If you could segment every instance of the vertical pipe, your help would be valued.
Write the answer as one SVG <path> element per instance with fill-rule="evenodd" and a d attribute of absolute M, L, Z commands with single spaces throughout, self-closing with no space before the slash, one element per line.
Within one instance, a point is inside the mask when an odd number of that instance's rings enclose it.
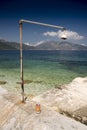
<path fill-rule="evenodd" d="M 20 71 L 21 85 L 21 89 L 22 93 L 21 91 L 22 97 L 22 102 L 24 103 L 25 102 L 24 95 L 24 84 L 23 71 L 23 62 L 22 49 L 22 23 L 20 21 Z"/>

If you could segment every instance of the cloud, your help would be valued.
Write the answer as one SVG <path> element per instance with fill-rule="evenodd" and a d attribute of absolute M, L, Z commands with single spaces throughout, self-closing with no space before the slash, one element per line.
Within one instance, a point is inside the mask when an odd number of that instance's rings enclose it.
<path fill-rule="evenodd" d="M 84 36 L 79 35 L 77 32 L 67 30 L 63 32 L 64 31 L 59 30 L 58 32 L 46 32 L 42 35 L 47 36 L 56 37 L 61 38 L 62 35 L 67 35 L 65 36 L 69 39 L 78 40 L 84 39 Z"/>
<path fill-rule="evenodd" d="M 43 34 L 45 35 L 43 36 L 50 36 L 54 37 L 58 35 L 58 32 L 47 32 Z"/>

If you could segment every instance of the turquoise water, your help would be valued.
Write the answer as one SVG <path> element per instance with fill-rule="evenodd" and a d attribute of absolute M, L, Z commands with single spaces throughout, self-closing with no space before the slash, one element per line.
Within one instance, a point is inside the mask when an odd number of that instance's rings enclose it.
<path fill-rule="evenodd" d="M 70 82 L 76 77 L 82 77 L 87 76 L 87 51 L 38 51 L 34 50 L 32 51 L 28 50 L 30 51 L 23 51 L 23 65 L 24 75 L 24 79 L 27 83 L 24 85 L 25 89 L 25 93 L 30 94 L 36 95 L 55 87 L 61 85 L 66 84 Z M 20 83 L 20 52 L 18 51 L 0 51 L 0 81 L 6 81 L 6 84 L 0 85 L 6 88 L 10 91 L 14 91 L 19 92 L 21 91 L 19 81 Z"/>

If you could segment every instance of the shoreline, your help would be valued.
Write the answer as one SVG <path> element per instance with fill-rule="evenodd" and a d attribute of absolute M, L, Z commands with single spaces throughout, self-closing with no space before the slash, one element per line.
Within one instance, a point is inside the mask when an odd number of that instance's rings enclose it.
<path fill-rule="evenodd" d="M 74 79 L 71 83 L 64 85 L 60 86 L 56 86 L 56 87 L 49 90 L 38 95 L 34 95 L 31 93 L 32 94 L 26 93 L 25 94 L 25 95 L 28 101 L 29 100 L 34 100 L 32 101 L 43 103 L 44 105 L 49 107 L 55 111 L 57 111 L 59 113 L 75 119 L 76 120 L 81 121 L 79 122 L 86 124 L 87 126 L 87 106 L 86 101 L 87 101 L 86 97 L 87 95 L 86 93 L 87 89 L 86 85 L 87 87 L 87 77 L 81 78 L 82 77 L 78 77 Z M 3 95 L 5 93 L 9 93 L 7 92 L 18 94 L 16 95 L 20 95 L 20 100 L 21 98 L 21 91 L 16 92 L 15 90 L 15 92 L 11 90 L 10 91 L 8 90 L 4 87 L 0 85 L 0 94 Z"/>
<path fill-rule="evenodd" d="M 71 117 L 75 119 L 76 120 L 81 121 L 79 122 L 86 124 L 87 126 L 87 77 L 84 78 L 78 77 L 76 78 L 70 83 L 66 85 L 62 86 L 60 87 L 62 88 L 55 88 L 43 93 L 44 94 L 40 94 L 40 95 L 35 97 L 35 98 L 32 99 L 37 102 L 42 103 L 54 110 L 69 117 Z"/>
<path fill-rule="evenodd" d="M 87 130 L 87 126 L 77 121 L 73 120 L 73 119 L 59 113 L 54 110 L 47 105 L 42 102 L 41 105 L 41 112 L 40 114 L 36 114 L 35 107 L 36 101 L 31 100 L 27 100 L 25 104 L 21 103 L 20 100 L 21 102 L 20 96 L 14 93 L 10 92 L 9 92 L 5 89 L 0 87 L 0 120 L 0 128 L 3 130 L 8 129 L 24 129 L 22 130 L 26 129 L 39 130 L 45 130 L 43 129 L 50 130 L 54 130 L 52 129 L 59 130 L 63 129 L 66 130 Z M 2 108 L 3 105 L 3 110 Z"/>

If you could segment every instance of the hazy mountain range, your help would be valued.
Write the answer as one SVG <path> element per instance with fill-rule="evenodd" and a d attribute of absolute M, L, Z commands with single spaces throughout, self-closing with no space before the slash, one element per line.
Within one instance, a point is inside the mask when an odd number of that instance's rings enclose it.
<path fill-rule="evenodd" d="M 2 39 L 0 41 L 0 50 L 19 50 L 20 48 L 20 44 L 16 42 L 12 42 L 6 41 Z M 34 49 L 34 47 L 32 46 L 30 46 L 23 44 L 23 49 L 25 50 L 30 49 Z"/>
<path fill-rule="evenodd" d="M 87 46 L 76 44 L 65 41 L 61 42 L 49 41 L 48 42 L 44 42 L 36 46 L 36 49 L 39 50 L 87 50 Z"/>
<path fill-rule="evenodd" d="M 35 45 L 23 44 L 23 50 L 87 50 L 87 46 L 78 44 L 71 43 L 66 41 L 61 42 L 51 41 L 45 41 L 47 42 L 43 42 L 40 44 Z M 19 50 L 20 48 L 20 44 L 16 42 L 12 42 L 6 41 L 2 39 L 0 41 L 0 50 Z"/>

